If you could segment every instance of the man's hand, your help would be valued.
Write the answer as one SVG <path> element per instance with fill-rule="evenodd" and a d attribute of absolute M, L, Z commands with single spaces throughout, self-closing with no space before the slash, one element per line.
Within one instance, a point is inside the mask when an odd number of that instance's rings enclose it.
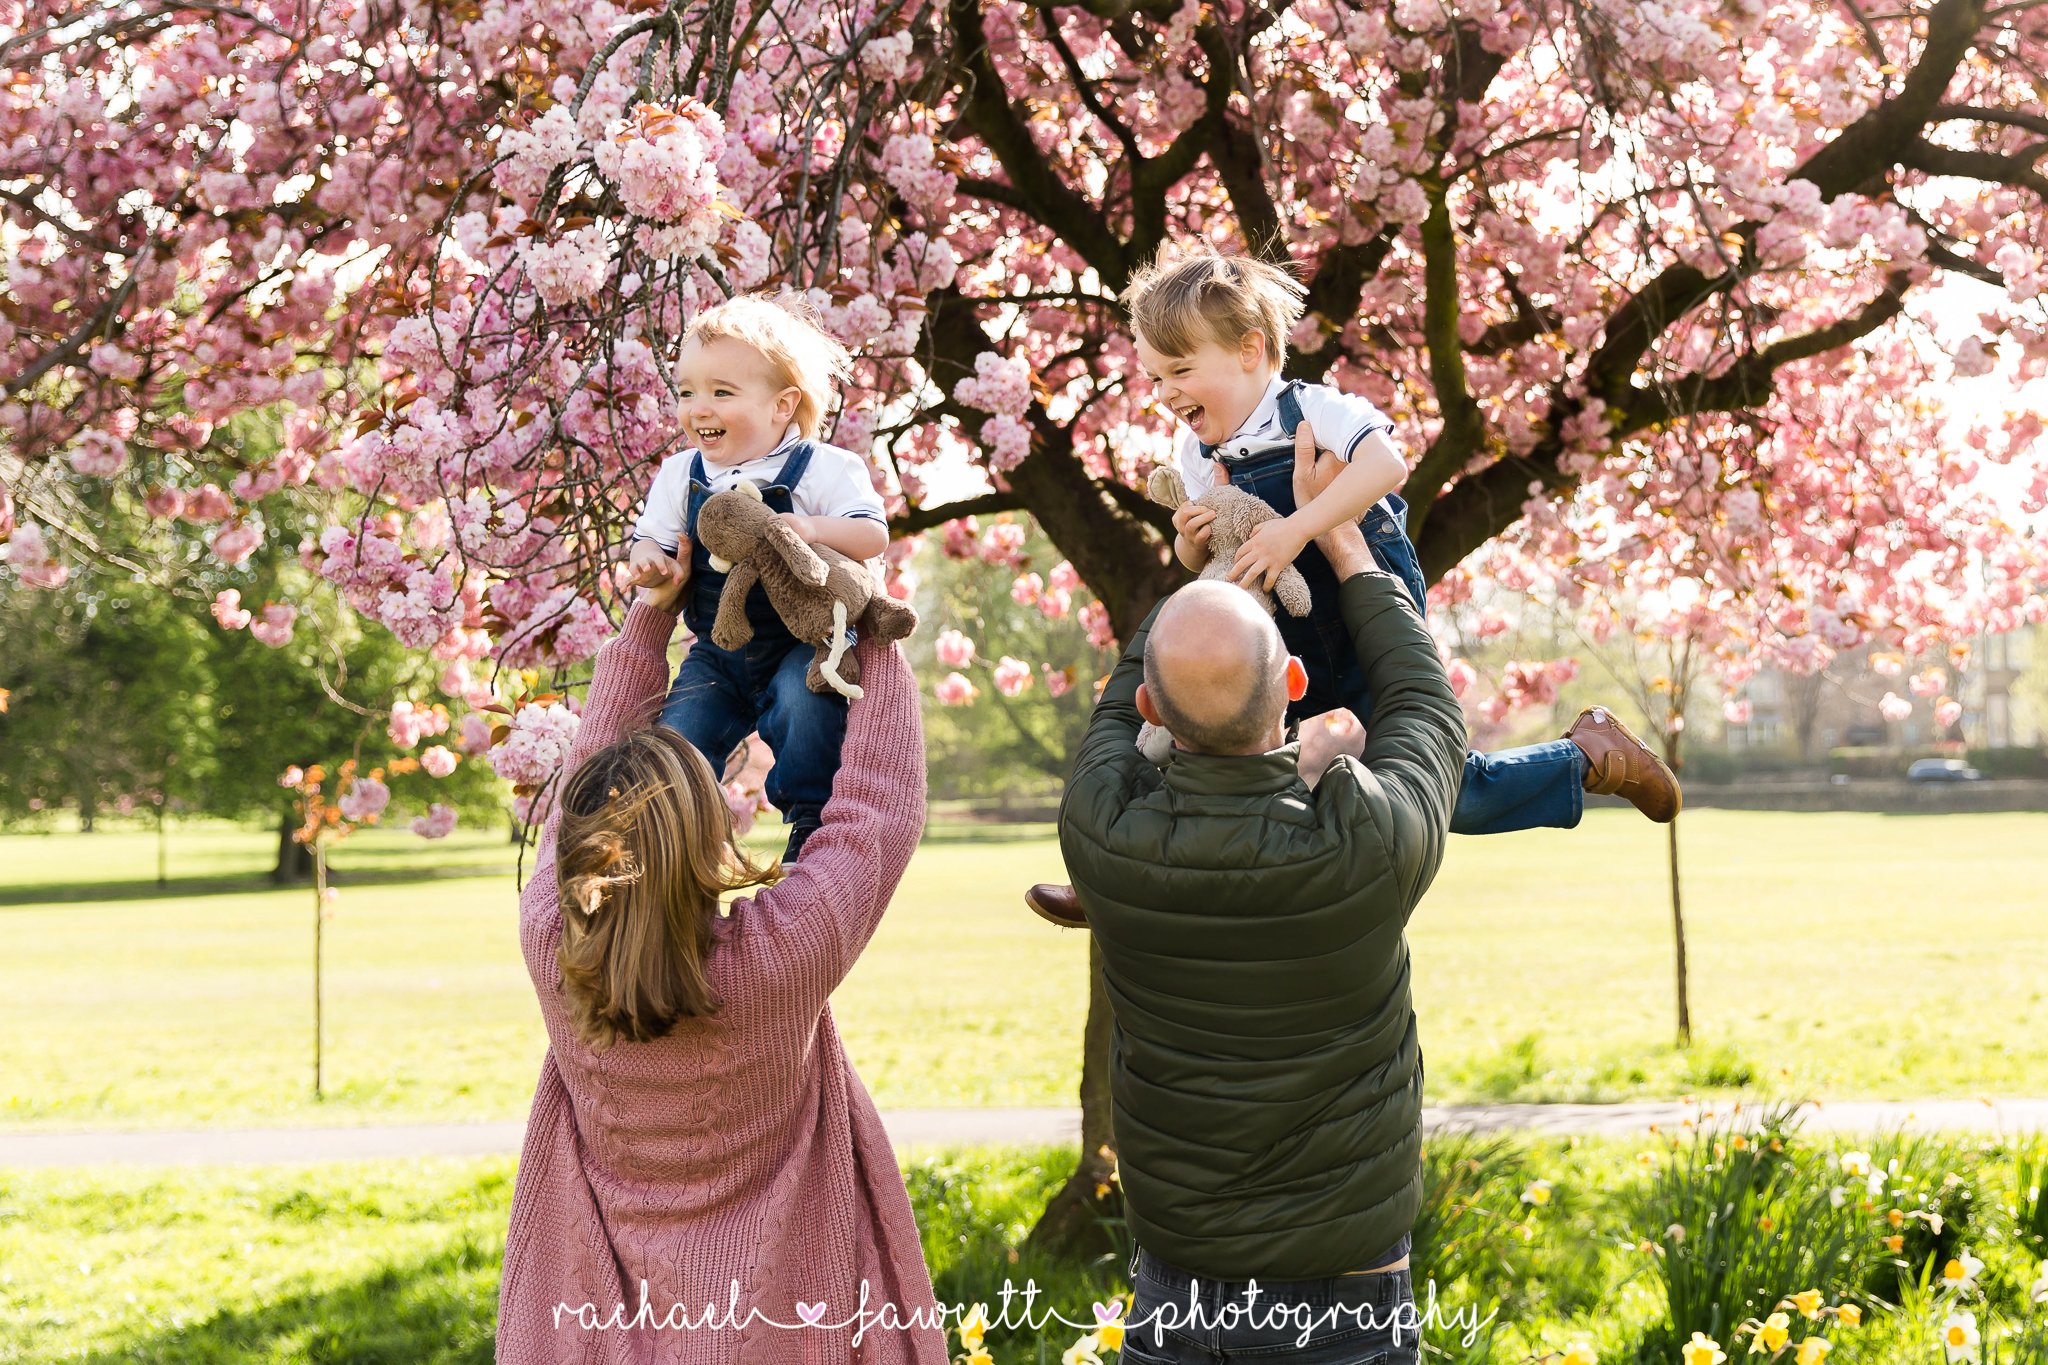
<path fill-rule="evenodd" d="M 1298 425 L 1295 435 L 1295 461 L 1293 485 L 1297 509 L 1305 508 L 1324 492 L 1344 469 L 1346 463 L 1334 453 L 1316 448 L 1312 431 L 1307 421 Z M 1375 566 L 1359 525 L 1346 520 L 1313 540 L 1340 582 Z"/>
<path fill-rule="evenodd" d="M 679 589 L 687 581 L 690 544 L 685 536 L 676 556 L 672 556 L 654 541 L 643 539 L 635 541 L 630 551 L 628 584 L 646 589 L 665 584 Z"/>
<path fill-rule="evenodd" d="M 1315 445 L 1313 432 L 1308 423 L 1304 421 L 1298 425 L 1294 436 L 1295 448 L 1295 462 L 1293 474 L 1293 491 L 1297 510 L 1308 507 L 1336 479 L 1345 466 L 1345 461 L 1332 452 L 1320 449 Z"/>
<path fill-rule="evenodd" d="M 1206 549 L 1212 532 L 1212 524 L 1216 515 L 1213 509 L 1189 501 L 1181 504 L 1173 513 L 1172 522 L 1176 533 L 1193 545 Z"/>

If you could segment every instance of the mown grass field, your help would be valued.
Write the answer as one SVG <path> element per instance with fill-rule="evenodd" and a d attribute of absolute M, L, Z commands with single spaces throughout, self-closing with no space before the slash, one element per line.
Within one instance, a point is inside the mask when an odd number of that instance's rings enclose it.
<path fill-rule="evenodd" d="M 1684 817 L 1684 858 L 1696 1047 L 1674 1050 L 1671 935 L 1662 831 L 1625 812 L 1595 810 L 1579 830 L 1457 840 L 1410 931 L 1417 1002 L 1432 1099 L 1614 1099 L 1724 1090 L 1846 1097 L 2036 1093 L 2048 1069 L 2048 815 L 1926 817 L 1697 811 Z M 147 831 L 0 836 L 0 922 L 7 942 L 0 1019 L 0 1127 L 155 1126 L 516 1118 L 527 1104 L 544 1042 L 517 948 L 513 850 L 495 830 L 429 846 L 402 832 L 371 832 L 339 848 L 340 901 L 327 927 L 328 1099 L 311 1100 L 311 890 L 275 890 L 262 880 L 274 835 L 209 825 L 172 831 L 169 889 L 154 886 L 156 841 Z M 1024 911 L 1021 888 L 1060 875 L 1056 847 L 1044 827 L 938 827 L 915 858 L 894 908 L 833 1005 L 855 1065 L 882 1106 L 1072 1104 L 1085 999 L 1085 941 Z"/>
<path fill-rule="evenodd" d="M 1943 1358 L 1935 1337 L 1949 1312 L 1970 1312 L 1983 1332 L 1986 1362 L 2040 1361 L 2048 1350 L 2048 1308 L 2029 1303 L 2048 1241 L 2048 1208 L 2026 1194 L 2048 1147 L 1863 1138 L 1754 1144 L 1738 1153 L 1709 1135 L 1596 1141 L 1433 1138 L 1425 1153 L 1425 1202 L 1415 1230 L 1418 1301 L 1441 1306 L 1425 1337 L 1430 1365 L 1554 1365 L 1575 1341 L 1605 1365 L 1675 1361 L 1670 1344 L 1706 1327 L 1733 1361 L 1752 1358 L 1738 1329 L 1803 1290 L 1818 1290 L 1826 1311 L 1787 1314 L 1793 1339 L 1827 1338 L 1829 1365 L 1916 1365 Z M 228 1169 L 0 1173 L 0 1362 L 179 1365 L 347 1362 L 351 1365 L 481 1365 L 492 1358 L 498 1280 L 513 1180 L 510 1157 Z M 986 1340 L 997 1365 L 1049 1365 L 1080 1335 L 1047 1314 L 1090 1325 L 1092 1303 L 1128 1293 L 1121 1251 L 1091 1260 L 1053 1260 L 1031 1251 L 1023 1235 L 1074 1157 L 1058 1149 L 990 1148 L 899 1153 L 938 1301 L 949 1313 L 1036 1285 L 1035 1329 L 999 1325 Z M 1717 1230 L 1700 1213 L 1700 1193 L 1739 1189 L 1743 1217 Z M 1941 1266 L 1967 1249 L 1984 1263 L 1974 1285 L 1941 1289 Z M 1883 1186 L 1874 1194 L 1844 1172 L 1853 1144 L 1866 1149 Z M 1713 1264 L 1666 1277 L 1667 1267 L 1711 1236 Z M 1906 1214 L 1900 1248 L 1886 1246 L 1894 1208 Z M 1853 1326 L 1833 1310 L 1854 1303 L 1864 1319 Z M 1836 1201 L 1845 1180 L 1859 1193 Z M 1925 1215 L 1944 1215 L 1937 1235 Z"/>

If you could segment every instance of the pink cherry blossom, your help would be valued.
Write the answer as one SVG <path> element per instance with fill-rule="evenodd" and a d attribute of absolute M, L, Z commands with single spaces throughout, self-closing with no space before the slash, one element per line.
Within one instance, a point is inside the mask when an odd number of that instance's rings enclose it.
<path fill-rule="evenodd" d="M 1934 713 L 1937 724 L 1944 729 L 1949 729 L 1956 725 L 1961 718 L 1963 711 L 1961 704 L 1952 698 L 1942 696 L 1936 704 Z"/>
<path fill-rule="evenodd" d="M 70 464 L 75 471 L 83 475 L 102 478 L 111 478 L 120 473 L 128 464 L 129 457 L 126 443 L 102 430 L 88 429 L 80 434 L 70 454 Z"/>
<path fill-rule="evenodd" d="M 240 630 L 248 627 L 252 619 L 252 613 L 240 606 L 240 591 L 235 589 L 225 589 L 217 594 L 212 603 L 211 611 L 217 623 L 225 630 Z"/>
<path fill-rule="evenodd" d="M 297 608 L 288 604 L 271 602 L 265 604 L 259 617 L 248 626 L 250 634 L 261 643 L 272 649 L 280 649 L 291 640 L 297 615 Z"/>
<path fill-rule="evenodd" d="M 941 705 L 951 706 L 964 705 L 972 701 L 978 694 L 978 690 L 965 675 L 955 671 L 947 674 L 934 685 L 934 695 Z"/>
<path fill-rule="evenodd" d="M 1010 592 L 1012 600 L 1021 605 L 1034 605 L 1045 590 L 1043 579 L 1036 573 L 1029 573 L 1018 577 L 1014 580 Z"/>
<path fill-rule="evenodd" d="M 257 526 L 243 521 L 233 521 L 224 526 L 211 537 L 210 546 L 215 556 L 225 565 L 234 566 L 245 562 L 262 542 L 262 532 Z"/>
<path fill-rule="evenodd" d="M 374 822 L 388 805 L 391 794 L 387 785 L 379 779 L 358 775 L 353 779 L 336 804 L 343 817 L 351 822 L 364 823 Z"/>
<path fill-rule="evenodd" d="M 488 754 L 492 767 L 502 777 L 519 785 L 538 786 L 551 778 L 564 762 L 581 719 L 561 702 L 521 706 L 511 721 L 510 734 Z"/>
<path fill-rule="evenodd" d="M 1927 698 L 1939 696 L 1947 688 L 1948 680 L 1946 671 L 1938 667 L 1931 667 L 1914 675 L 1909 681 L 1910 691 L 1917 697 Z"/>
<path fill-rule="evenodd" d="M 445 707 L 438 703 L 423 705 L 402 698 L 392 704 L 388 718 L 387 735 L 394 746 L 401 749 L 411 749 L 424 738 L 447 733 L 451 718 Z"/>
<path fill-rule="evenodd" d="M 975 655 L 974 642 L 962 632 L 950 628 L 941 632 L 935 642 L 935 654 L 940 663 L 952 669 L 965 668 L 973 662 Z"/>
<path fill-rule="evenodd" d="M 1747 698 L 1727 700 L 1723 706 L 1723 715 L 1726 722 L 1732 725 L 1746 725 L 1751 721 L 1753 714 L 1753 703 Z"/>
<path fill-rule="evenodd" d="M 1007 655 L 1001 658 L 993 671 L 993 680 L 998 691 L 1006 697 L 1014 698 L 1026 691 L 1033 681 L 1033 669 L 1027 661 Z"/>
<path fill-rule="evenodd" d="M 1911 715 L 1913 708 L 1910 701 L 1891 692 L 1887 692 L 1879 703 L 1879 712 L 1886 721 L 1895 723 L 1906 719 Z"/>
<path fill-rule="evenodd" d="M 456 753 L 444 745 L 437 744 L 424 749 L 420 755 L 421 768 L 434 778 L 444 778 L 450 775 L 458 765 L 459 759 Z"/>
<path fill-rule="evenodd" d="M 425 839 L 438 839 L 446 837 L 457 825 L 458 813 L 455 809 L 442 803 L 437 802 L 431 804 L 426 814 L 414 817 L 411 823 L 411 832 Z"/>
<path fill-rule="evenodd" d="M 1041 672 L 1050 697 L 1058 698 L 1067 694 L 1073 686 L 1074 676 L 1071 669 L 1055 669 L 1048 665 L 1041 665 Z"/>

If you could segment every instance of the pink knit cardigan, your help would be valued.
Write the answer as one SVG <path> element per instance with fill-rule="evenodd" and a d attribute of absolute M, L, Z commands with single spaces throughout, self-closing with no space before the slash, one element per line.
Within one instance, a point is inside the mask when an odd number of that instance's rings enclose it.
<path fill-rule="evenodd" d="M 518 1167 L 500 1294 L 496 1358 L 502 1362 L 904 1362 L 944 1365 L 947 1347 L 905 1186 L 878 1113 L 842 1049 L 827 999 L 871 938 L 914 849 L 923 826 L 926 779 L 917 686 L 899 648 L 859 645 L 865 697 L 852 702 L 840 771 L 818 828 L 784 881 L 736 904 L 716 925 L 708 973 L 725 1006 L 711 1019 L 685 1019 L 665 1038 L 594 1051 L 577 1038 L 558 978 L 559 919 L 552 820 L 521 904 L 521 943 L 550 1037 Z M 569 766 L 651 717 L 665 690 L 672 615 L 636 604 L 621 633 L 601 650 Z M 921 1311 L 923 1327 L 878 1326 L 887 1304 L 897 1324 Z"/>

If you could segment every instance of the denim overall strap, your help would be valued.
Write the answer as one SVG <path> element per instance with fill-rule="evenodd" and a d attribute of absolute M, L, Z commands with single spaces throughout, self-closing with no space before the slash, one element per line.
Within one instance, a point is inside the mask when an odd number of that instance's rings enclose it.
<path fill-rule="evenodd" d="M 707 644 L 710 625 L 715 618 L 727 575 L 712 569 L 709 554 L 696 534 L 698 516 L 711 495 L 708 473 L 700 450 L 692 461 L 686 527 L 691 539 L 691 589 L 684 616 L 688 627 Z M 792 490 L 807 468 L 814 448 L 806 439 L 791 451 L 774 483 L 761 490 L 763 501 L 773 512 L 786 513 L 793 511 Z M 759 583 L 749 592 L 745 609 L 758 643 L 795 641 Z"/>
<path fill-rule="evenodd" d="M 1298 395 L 1301 380 L 1288 382 L 1277 398 L 1277 411 L 1286 437 L 1291 443 L 1304 416 L 1299 404 Z"/>

